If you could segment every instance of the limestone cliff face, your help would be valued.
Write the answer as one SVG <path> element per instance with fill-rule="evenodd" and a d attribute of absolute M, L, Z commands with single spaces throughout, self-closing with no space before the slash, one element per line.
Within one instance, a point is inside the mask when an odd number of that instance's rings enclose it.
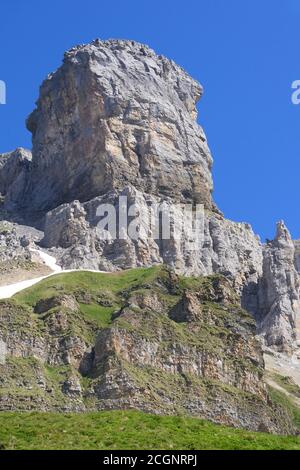
<path fill-rule="evenodd" d="M 172 61 L 157 55 L 147 47 L 131 41 L 95 41 L 90 44 L 73 48 L 65 54 L 64 64 L 42 84 L 37 107 L 28 119 L 27 124 L 33 135 L 32 162 L 28 170 L 24 190 L 15 192 L 14 200 L 18 211 L 46 213 L 43 246 L 57 249 L 61 264 L 67 268 L 85 268 L 113 270 L 165 262 L 183 274 L 208 275 L 216 272 L 225 274 L 233 279 L 239 292 L 243 291 L 245 285 L 256 284 L 261 274 L 262 255 L 260 242 L 248 224 L 238 224 L 225 220 L 212 201 L 212 160 L 205 136 L 197 121 L 196 104 L 202 93 L 201 86 Z M 118 199 L 120 195 L 127 196 L 129 204 L 133 204 L 142 216 L 137 228 L 143 233 L 144 225 L 143 216 L 147 213 L 149 204 L 199 203 L 204 204 L 203 235 L 196 249 L 191 250 L 185 240 L 155 238 L 151 232 L 134 240 L 129 238 L 104 241 L 98 237 L 96 211 L 99 204 L 113 203 L 118 212 Z M 4 209 L 11 209 L 11 198 L 8 194 L 4 200 Z M 172 219 L 175 225 L 178 216 L 175 212 Z"/>
<path fill-rule="evenodd" d="M 33 169 L 31 178 L 32 186 L 26 202 L 31 204 L 33 209 L 50 209 L 62 203 L 77 199 L 85 201 L 114 189 L 121 190 L 129 184 L 146 193 L 168 196 L 183 201 L 198 201 L 211 208 L 212 179 L 210 170 L 212 161 L 203 130 L 196 122 L 196 104 L 202 93 L 202 87 L 174 62 L 156 54 L 146 46 L 130 41 L 96 41 L 90 44 L 76 47 L 65 54 L 63 66 L 47 78 L 41 87 L 37 108 L 28 119 L 27 125 L 33 136 Z"/>
<path fill-rule="evenodd" d="M 36 109 L 29 118 L 27 124 L 33 135 L 33 167 L 31 177 L 31 189 L 25 203 L 38 211 L 53 208 L 46 216 L 44 246 L 59 248 L 60 261 L 64 267 L 113 270 L 164 262 L 184 274 L 210 274 L 216 272 L 225 273 L 234 279 L 238 289 L 241 293 L 245 284 L 256 283 L 261 273 L 262 257 L 260 242 L 247 224 L 235 224 L 225 220 L 215 206 L 211 198 L 212 184 L 211 168 L 212 160 L 203 130 L 197 123 L 196 104 L 202 93 L 202 87 L 177 65 L 142 45 L 131 41 L 96 41 L 90 44 L 76 47 L 65 54 L 64 64 L 43 83 Z M 156 240 L 151 233 L 134 241 L 129 238 L 104 241 L 98 238 L 96 210 L 99 204 L 113 203 L 118 212 L 118 199 L 120 195 L 128 196 L 128 204 L 134 204 L 140 214 L 147 214 L 149 204 L 203 203 L 206 211 L 203 238 L 197 250 L 190 250 L 182 240 Z M 142 219 L 138 227 L 142 234 L 144 223 Z"/>
<path fill-rule="evenodd" d="M 14 151 L 0 156 L 0 186 L 1 204 L 5 203 L 5 208 L 10 210 L 18 209 L 20 202 L 24 197 L 27 191 L 31 172 L 31 163 L 32 157 L 31 152 L 22 148 L 19 148 Z"/>
<path fill-rule="evenodd" d="M 288 231 L 282 221 L 277 224 L 277 230 L 275 239 L 264 246 L 263 251 L 263 275 L 260 281 L 259 289 L 258 312 L 259 332 L 264 335 L 267 345 L 275 347 L 281 351 L 288 351 L 294 349 L 297 345 L 299 338 L 300 304 L 300 279 L 294 263 L 295 259 L 295 246 Z"/>
<path fill-rule="evenodd" d="M 219 273 L 230 279 L 241 298 L 242 306 L 255 316 L 260 331 L 268 345 L 287 352 L 297 347 L 299 318 L 299 244 L 294 245 L 282 225 L 274 241 L 264 246 L 248 224 L 236 223 L 225 219 L 212 200 L 212 160 L 204 132 L 197 122 L 196 104 L 202 93 L 201 86 L 172 61 L 157 55 L 148 47 L 132 41 L 96 41 L 90 44 L 75 47 L 66 53 L 63 65 L 46 79 L 42 85 L 36 108 L 26 123 L 33 136 L 32 154 L 21 149 L 0 158 L 0 187 L 2 207 L 13 218 L 16 213 L 31 213 L 35 221 L 40 217 L 39 226 L 44 228 L 43 246 L 52 249 L 64 268 L 85 268 L 115 271 L 120 269 L 165 263 L 179 273 L 198 276 Z M 175 203 L 202 203 L 205 207 L 201 238 L 196 249 L 190 249 L 188 240 L 154 238 L 153 232 L 145 232 L 144 216 L 148 213 L 150 204 L 163 204 L 171 206 Z M 119 196 L 127 196 L 129 204 L 134 204 L 140 217 L 137 227 L 138 236 L 134 240 L 129 237 L 103 240 L 97 229 L 97 209 L 100 204 L 110 203 L 119 211 Z M 178 215 L 175 211 L 172 221 L 175 225 Z"/>
<path fill-rule="evenodd" d="M 148 212 L 149 202 L 159 204 L 163 201 L 155 197 L 141 192 L 132 187 L 128 187 L 120 192 L 111 192 L 102 197 L 95 198 L 83 204 L 78 201 L 60 206 L 46 214 L 45 235 L 42 245 L 49 248 L 54 247 L 64 248 L 59 254 L 61 264 L 67 268 L 77 268 L 83 265 L 98 269 L 113 270 L 162 263 L 170 265 L 178 272 L 188 275 L 208 275 L 216 272 L 227 275 L 233 279 L 237 288 L 241 292 L 245 284 L 257 282 L 261 274 L 262 256 L 261 244 L 248 224 L 236 223 L 227 220 L 217 213 L 205 213 L 203 219 L 203 234 L 196 248 L 189 248 L 188 240 L 177 239 L 173 236 L 169 239 L 155 239 L 153 232 L 144 234 L 144 221 Z M 117 239 L 102 240 L 101 234 L 96 230 L 99 219 L 96 214 L 99 205 L 110 203 L 118 210 L 119 196 L 126 196 L 129 206 L 134 205 L 141 216 L 137 221 L 137 232 L 141 234 L 134 240 L 129 237 L 123 240 Z M 165 198 L 163 202 L 171 207 L 173 201 Z M 93 254 L 92 259 L 86 260 L 86 252 Z M 174 225 L 176 222 L 176 212 L 173 217 Z"/>

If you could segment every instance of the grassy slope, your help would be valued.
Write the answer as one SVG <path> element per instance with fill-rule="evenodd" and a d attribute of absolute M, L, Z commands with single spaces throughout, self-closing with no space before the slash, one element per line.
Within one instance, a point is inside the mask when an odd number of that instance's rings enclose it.
<path fill-rule="evenodd" d="M 227 450 L 248 449 L 253 450 L 257 449 L 264 450 L 274 449 L 281 450 L 300 450 L 300 437 L 286 437 L 255 433 L 219 426 L 198 419 L 182 417 L 165 417 L 149 415 L 134 411 L 111 411 L 107 412 L 82 414 L 26 413 L 12 413 L 6 412 L 0 414 L 0 441 L 6 449 L 21 449 L 38 450 L 51 449 L 114 450 L 136 450 L 140 449 L 153 450 L 159 449 L 192 450 L 223 449 Z"/>
<path fill-rule="evenodd" d="M 77 272 L 65 274 L 59 274 L 44 280 L 34 286 L 23 291 L 15 296 L 17 300 L 25 304 L 34 305 L 39 299 L 44 298 L 51 297 L 51 295 L 57 295 L 61 290 L 65 293 L 77 291 L 87 292 L 91 294 L 98 294 L 100 289 L 103 292 L 107 291 L 111 293 L 118 293 L 123 290 L 127 290 L 133 287 L 152 281 L 158 274 L 161 270 L 161 266 L 155 266 L 151 268 L 140 268 L 119 272 L 107 274 L 86 272 Z"/>
<path fill-rule="evenodd" d="M 297 429 L 300 431 L 300 409 L 293 397 L 293 395 L 288 396 L 280 391 L 271 387 L 269 387 L 270 396 L 273 401 L 274 402 L 281 406 L 285 408 L 291 417 L 292 420 Z"/>
<path fill-rule="evenodd" d="M 272 379 L 282 388 L 288 392 L 291 395 L 297 398 L 300 398 L 300 387 L 296 384 L 292 378 L 287 376 L 283 376 L 277 373 L 272 373 L 274 374 L 271 374 Z"/>
<path fill-rule="evenodd" d="M 124 302 L 123 293 L 133 288 L 147 283 L 151 283 L 161 272 L 161 266 L 155 266 L 151 268 L 142 268 L 108 274 L 85 272 L 79 272 L 64 274 L 59 274 L 44 280 L 30 288 L 27 289 L 14 296 L 15 301 L 20 304 L 31 307 L 35 305 L 38 300 L 48 298 L 62 294 L 75 294 L 84 297 L 87 293 L 90 297 L 90 300 L 80 302 L 80 309 L 85 318 L 93 322 L 96 327 L 105 327 L 109 325 L 111 321 L 112 314 L 121 307 Z M 109 298 L 112 303 L 108 306 L 102 306 L 98 303 L 99 298 Z"/>
<path fill-rule="evenodd" d="M 6 448 L 27 449 L 200 449 L 300 449 L 300 437 L 281 437 L 226 428 L 192 418 L 151 416 L 138 412 L 109 412 L 65 415 L 52 413 L 0 413 L 0 441 Z M 112 313 L 122 305 L 127 292 L 132 288 L 139 288 L 144 285 L 155 283 L 157 276 L 166 276 L 161 267 L 157 266 L 149 269 L 136 269 L 113 274 L 97 274 L 85 272 L 56 275 L 15 296 L 15 302 L 28 307 L 34 306 L 38 300 L 62 293 L 87 293 L 91 295 L 91 300 L 80 303 L 82 313 L 99 327 L 110 325 Z M 180 289 L 197 286 L 207 281 L 202 278 L 182 279 L 180 281 Z M 295 423 L 300 426 L 300 411 L 289 402 L 288 407 Z M 273 400 L 287 406 L 287 398 L 278 392 L 274 392 Z M 103 306 L 99 301 L 102 297 L 110 299 L 110 306 Z"/>

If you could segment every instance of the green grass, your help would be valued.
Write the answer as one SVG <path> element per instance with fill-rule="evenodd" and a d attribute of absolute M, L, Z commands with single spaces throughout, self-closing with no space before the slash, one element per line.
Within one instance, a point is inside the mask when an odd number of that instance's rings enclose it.
<path fill-rule="evenodd" d="M 104 328 L 110 325 L 113 313 L 119 310 L 124 303 L 124 298 L 129 291 L 144 285 L 148 285 L 156 281 L 159 276 L 164 275 L 164 271 L 162 266 L 156 266 L 149 268 L 140 268 L 131 270 L 108 274 L 85 272 L 80 272 L 61 274 L 46 279 L 14 296 L 14 300 L 18 305 L 33 308 L 40 299 L 45 299 L 62 294 L 73 294 L 78 300 L 81 312 L 87 320 L 92 321 L 95 326 L 99 328 Z M 103 301 L 109 299 L 109 306 L 103 305 Z M 83 297 L 88 296 L 88 301 Z"/>
<path fill-rule="evenodd" d="M 40 299 L 45 299 L 62 294 L 73 294 L 79 303 L 82 319 L 92 323 L 97 328 L 105 328 L 111 326 L 113 314 L 122 308 L 132 293 L 136 295 L 150 293 L 157 294 L 164 303 L 167 310 L 176 304 L 180 298 L 180 294 L 185 289 L 195 289 L 210 290 L 214 276 L 193 278 L 180 277 L 177 281 L 172 280 L 172 294 L 168 289 L 170 283 L 168 270 L 162 264 L 148 268 L 140 268 L 108 274 L 84 272 L 77 272 L 57 275 L 44 280 L 14 296 L 14 300 L 17 304 L 27 308 L 33 308 Z M 225 341 L 230 341 L 230 335 L 227 326 L 228 321 L 235 322 L 235 317 L 216 304 L 207 301 L 203 305 L 203 319 L 206 315 L 210 319 L 212 310 L 216 313 L 215 318 L 216 327 L 209 325 L 209 321 L 202 325 L 200 329 L 193 331 L 188 324 L 177 324 L 163 315 L 159 315 L 150 312 L 143 316 L 142 328 L 139 328 L 139 333 L 146 338 L 155 337 L 157 329 L 163 325 L 168 332 L 171 340 L 175 338 L 185 344 L 189 343 L 207 350 L 214 350 L 219 353 L 222 349 Z M 119 318 L 115 323 L 118 327 L 129 330 L 134 327 L 123 318 Z M 109 300 L 109 305 L 102 304 L 104 300 Z M 139 322 L 135 322 L 134 329 L 137 329 Z M 247 317 L 248 323 L 253 320 Z M 83 323 L 78 320 L 78 324 Z M 232 307 L 237 310 L 236 306 Z"/>
<path fill-rule="evenodd" d="M 235 305 L 229 304 L 225 306 L 209 301 L 214 277 L 202 278 L 175 278 L 170 283 L 170 273 L 162 265 L 149 268 L 142 268 L 110 274 L 79 272 L 53 276 L 18 294 L 12 300 L 3 302 L 1 327 L 5 332 L 7 327 L 19 328 L 26 337 L 47 335 L 58 311 L 63 313 L 66 324 L 60 335 L 80 338 L 88 344 L 93 344 L 101 329 L 113 326 L 149 340 L 157 339 L 157 332 L 164 331 L 159 346 L 163 354 L 169 344 L 177 343 L 204 350 L 221 357 L 239 335 L 252 329 L 253 319 Z M 154 416 L 135 411 L 112 411 L 97 413 L 73 414 L 4 412 L 0 414 L 0 446 L 11 449 L 209 449 L 300 449 L 300 438 L 267 435 L 218 426 L 196 419 L 185 417 Z M 209 398 L 214 393 L 225 400 L 241 402 L 251 410 L 255 402 L 243 392 L 220 383 L 196 382 L 187 376 L 173 375 L 123 362 L 122 367 L 140 388 L 146 387 L 155 403 L 155 410 L 167 413 L 165 406 L 159 409 L 160 395 L 173 397 L 176 402 L 176 413 L 181 415 L 182 394 L 189 393 L 193 387 Z M 7 379 L 7 393 L 15 393 L 18 404 L 20 390 L 15 385 L 16 377 L 23 376 L 30 385 L 42 371 L 53 392 L 47 398 L 48 410 L 55 402 L 64 405 L 64 396 L 61 390 L 61 384 L 74 370 L 68 366 L 43 366 L 39 368 L 30 362 L 16 359 L 5 372 L 14 371 L 14 380 Z M 202 301 L 201 318 L 195 324 L 175 322 L 165 313 L 180 300 L 184 289 L 201 291 L 208 300 Z M 37 314 L 34 308 L 39 300 L 61 295 L 70 293 L 77 303 L 75 308 L 55 307 L 42 314 Z M 300 410 L 284 395 L 273 390 L 272 397 L 275 404 L 287 411 L 293 422 L 300 428 Z M 245 368 L 259 374 L 263 372 L 248 359 L 227 353 L 225 364 L 230 366 L 234 360 L 236 370 L 243 372 Z M 157 310 L 139 307 L 138 296 L 157 296 L 159 300 Z M 95 376 L 81 378 L 82 387 L 88 390 Z M 121 316 L 113 318 L 113 314 L 124 307 Z M 25 398 L 36 392 L 28 387 Z M 89 409 L 94 410 L 97 404 L 93 402 Z M 32 368 L 32 381 L 29 373 Z"/>
<path fill-rule="evenodd" d="M 283 376 L 279 374 L 274 373 L 273 375 L 272 373 L 272 377 L 277 384 L 279 385 L 289 393 L 294 396 L 298 398 L 300 398 L 300 387 L 294 382 L 292 378 L 287 376 Z"/>
<path fill-rule="evenodd" d="M 106 290 L 113 293 L 119 293 L 124 290 L 129 290 L 129 289 L 143 284 L 150 283 L 154 280 L 162 268 L 158 265 L 150 268 L 140 268 L 114 273 L 107 274 L 86 272 L 77 272 L 57 275 L 44 280 L 30 288 L 23 291 L 14 297 L 20 303 L 34 306 L 39 299 L 44 299 L 56 295 L 60 292 L 69 293 L 73 293 L 75 289 L 78 291 L 85 291 L 93 295 L 97 295 L 100 291 Z"/>
<path fill-rule="evenodd" d="M 80 309 L 83 314 L 88 318 L 89 318 L 95 322 L 99 328 L 103 328 L 107 327 L 111 323 L 112 315 L 116 310 L 116 306 L 110 307 L 106 307 L 100 306 L 96 304 L 80 304 Z"/>
<path fill-rule="evenodd" d="M 295 403 L 292 398 L 289 397 L 285 394 L 278 390 L 271 387 L 269 387 L 269 390 L 270 396 L 274 403 L 276 403 L 284 408 L 289 414 L 295 426 L 300 430 L 300 409 Z"/>
<path fill-rule="evenodd" d="M 136 450 L 140 449 L 157 450 L 163 449 L 186 450 L 235 450 L 239 449 L 262 450 L 300 450 L 300 437 L 289 437 L 250 432 L 220 426 L 204 421 L 193 418 L 181 417 L 166 417 L 156 416 L 134 411 L 112 411 L 107 412 L 80 414 L 30 413 L 0 412 L 0 442 L 6 449 L 51 450 L 55 449 L 112 450 Z"/>
<path fill-rule="evenodd" d="M 164 275 L 164 268 L 161 266 L 155 266 L 150 268 L 141 268 L 125 271 L 107 274 L 86 272 L 77 272 L 57 275 L 44 280 L 14 296 L 13 302 L 22 307 L 28 308 L 32 309 L 40 299 L 45 299 L 62 294 L 73 294 L 79 302 L 82 319 L 92 323 L 97 328 L 107 328 L 111 323 L 113 313 L 119 310 L 124 304 L 127 292 L 140 286 L 149 285 L 155 282 L 157 278 Z"/>

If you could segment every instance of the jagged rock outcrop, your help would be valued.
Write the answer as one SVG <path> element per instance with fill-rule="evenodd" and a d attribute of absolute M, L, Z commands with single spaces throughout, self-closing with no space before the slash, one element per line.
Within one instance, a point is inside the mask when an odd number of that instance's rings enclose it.
<path fill-rule="evenodd" d="M 52 209 L 46 216 L 43 246 L 58 249 L 58 258 L 65 268 L 85 268 L 111 270 L 150 265 L 164 262 L 183 274 L 208 275 L 218 271 L 233 278 L 239 293 L 249 284 L 256 284 L 261 272 L 261 244 L 248 224 L 236 224 L 225 220 L 212 201 L 212 160 L 205 136 L 197 121 L 196 104 L 202 93 L 201 86 L 172 61 L 157 55 L 146 46 L 130 41 L 96 41 L 90 44 L 76 47 L 66 53 L 62 67 L 48 77 L 42 85 L 36 109 L 28 119 L 27 124 L 33 135 L 32 163 L 29 169 L 25 193 L 19 199 L 19 211 L 45 211 Z M 151 204 L 172 206 L 175 210 L 172 216 L 172 224 L 177 225 L 179 209 L 173 205 L 180 203 L 202 204 L 205 209 L 202 219 L 202 236 L 195 249 L 189 247 L 189 237 L 163 239 L 147 229 L 144 219 Z M 97 209 L 100 204 L 112 204 L 119 213 L 119 196 L 127 196 L 129 205 L 134 205 L 140 218 L 136 225 L 138 236 L 134 240 L 129 236 L 104 239 L 97 229 Z M 11 204 L 9 196 L 3 204 L 8 209 Z"/>
<path fill-rule="evenodd" d="M 196 104 L 202 93 L 202 87 L 174 62 L 156 54 L 146 46 L 130 41 L 96 41 L 90 44 L 76 47 L 65 53 L 63 66 L 47 78 L 41 87 L 37 108 L 28 119 L 27 125 L 33 136 L 33 167 L 31 177 L 31 189 L 25 202 L 37 210 L 52 209 L 60 204 L 74 200 L 86 201 L 112 189 L 121 190 L 129 184 L 146 193 L 168 196 L 184 201 L 198 201 L 212 208 L 211 193 L 212 189 L 211 166 L 212 161 L 204 133 L 196 121 Z"/>
<path fill-rule="evenodd" d="M 0 282 L 1 298 L 10 295 L 10 285 L 30 279 L 38 278 L 44 275 L 50 274 L 51 270 L 46 265 L 43 260 L 39 255 L 36 249 L 35 242 L 40 239 L 41 233 L 36 229 L 10 222 L 3 219 L 0 223 Z"/>
<path fill-rule="evenodd" d="M 258 237 L 253 232 L 249 224 L 235 223 L 227 220 L 217 213 L 203 212 L 201 229 L 202 233 L 197 245 L 190 247 L 190 240 L 184 235 L 177 240 L 172 233 L 169 239 L 156 239 L 153 227 L 149 227 L 146 221 L 149 220 L 149 205 L 160 205 L 163 201 L 153 196 L 144 194 L 132 187 L 127 187 L 121 192 L 110 192 L 105 196 L 96 198 L 83 204 L 78 201 L 60 206 L 47 214 L 45 226 L 45 235 L 41 245 L 48 248 L 54 247 L 63 248 L 58 254 L 60 262 L 65 268 L 71 268 L 83 266 L 98 269 L 113 270 L 162 263 L 172 266 L 176 271 L 188 275 L 208 275 L 216 272 L 229 276 L 235 283 L 237 290 L 241 293 L 245 285 L 257 283 L 262 271 L 262 248 Z M 102 205 L 111 204 L 116 210 L 117 220 L 119 216 L 119 196 L 127 198 L 128 207 L 133 206 L 139 215 L 136 219 L 137 238 L 133 239 L 126 235 L 123 239 L 107 237 L 103 237 L 103 232 L 97 231 L 97 224 L 100 219 L 97 215 L 97 208 Z M 162 203 L 173 211 L 174 207 L 172 200 L 166 198 Z M 176 223 L 179 219 L 176 206 L 171 219 L 171 225 Z M 90 260 L 83 261 L 87 253 L 93 254 Z"/>
<path fill-rule="evenodd" d="M 0 186 L 1 204 L 5 203 L 5 208 L 11 211 L 18 208 L 27 191 L 30 178 L 31 164 L 32 156 L 30 151 L 22 148 L 18 148 L 13 152 L 0 155 Z"/>
<path fill-rule="evenodd" d="M 22 149 L 0 156 L 1 215 L 22 223 L 22 218 L 44 231 L 40 245 L 52 251 L 63 268 L 115 271 L 136 267 L 152 267 L 148 270 L 112 274 L 108 283 L 95 281 L 92 273 L 77 273 L 64 284 L 64 277 L 47 279 L 47 288 L 0 304 L 0 409 L 77 411 L 132 408 L 163 414 L 186 413 L 220 423 L 256 430 L 284 433 L 295 432 L 288 412 L 271 400 L 264 381 L 264 364 L 261 343 L 257 338 L 255 323 L 245 310 L 255 317 L 260 335 L 268 346 L 290 354 L 298 350 L 300 242 L 293 242 L 284 224 L 279 224 L 275 240 L 263 246 L 249 224 L 227 221 L 212 200 L 211 157 L 204 132 L 197 122 L 196 104 L 202 93 L 202 87 L 177 65 L 142 45 L 131 41 L 97 41 L 76 47 L 65 54 L 63 65 L 42 84 L 36 108 L 26 123 L 34 139 L 32 153 Z M 0 269 L 4 270 L 9 258 L 30 259 L 31 229 L 20 232 L 11 224 L 12 231 L 0 230 Z M 183 232 L 177 238 L 175 229 L 186 230 L 198 209 L 200 216 L 196 230 L 197 242 L 191 243 L 194 234 Z M 116 234 L 109 233 L 103 222 L 112 207 L 116 220 Z M 166 238 L 160 223 L 164 211 L 168 212 L 171 232 Z M 162 211 L 157 221 L 149 224 L 154 207 Z M 122 228 L 121 217 L 127 215 L 127 225 Z M 191 212 L 181 212 L 190 203 Z M 127 208 L 122 207 L 121 199 L 126 199 Z M 172 270 L 154 266 L 166 264 Z M 192 279 L 182 278 L 178 274 L 196 277 Z"/>
<path fill-rule="evenodd" d="M 274 241 L 264 247 L 249 225 L 226 220 L 212 201 L 211 157 L 204 132 L 197 122 L 196 104 L 202 93 L 201 86 L 172 61 L 157 55 L 148 47 L 132 41 L 109 40 L 105 41 L 96 40 L 89 44 L 75 47 L 65 54 L 63 65 L 46 79 L 42 85 L 36 108 L 26 123 L 33 136 L 32 161 L 30 153 L 21 149 L 0 158 L 0 191 L 2 195 L 2 207 L 13 217 L 21 212 L 45 228 L 42 246 L 52 249 L 63 268 L 93 269 L 110 271 L 165 263 L 179 273 L 198 276 L 219 273 L 230 279 L 246 310 L 253 314 L 258 322 L 260 332 L 270 346 L 286 351 L 297 348 L 299 280 L 299 248 L 281 231 Z M 180 205 L 190 203 L 204 205 L 197 247 L 190 247 L 190 236 L 164 238 L 145 222 L 152 205 L 172 208 L 170 222 L 173 227 L 181 220 Z M 136 237 L 130 237 L 126 230 L 114 237 L 98 227 L 101 218 L 97 214 L 98 206 L 113 205 L 117 218 L 121 210 L 119 197 L 127 197 L 128 206 L 133 205 L 138 218 L 135 222 Z"/>
<path fill-rule="evenodd" d="M 294 240 L 295 254 L 294 261 L 295 267 L 298 273 L 300 273 L 300 240 Z"/>
<path fill-rule="evenodd" d="M 3 220 L 0 224 L 0 269 L 2 273 L 8 270 L 12 267 L 17 267 L 17 265 L 31 261 L 31 254 L 27 244 L 24 239 L 25 238 L 19 236 L 15 227 L 12 223 Z"/>
<path fill-rule="evenodd" d="M 274 240 L 269 242 L 264 246 L 263 253 L 263 273 L 259 287 L 258 310 L 258 317 L 259 331 L 264 337 L 267 345 L 277 348 L 280 351 L 290 352 L 297 347 L 297 341 L 299 340 L 300 312 L 300 280 L 294 264 L 295 256 L 295 246 L 288 231 L 283 222 L 277 223 L 277 232 Z"/>

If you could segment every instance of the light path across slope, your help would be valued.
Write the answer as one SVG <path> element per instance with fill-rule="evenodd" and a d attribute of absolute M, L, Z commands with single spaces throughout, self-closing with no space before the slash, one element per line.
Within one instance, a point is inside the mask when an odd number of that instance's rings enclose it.
<path fill-rule="evenodd" d="M 32 249 L 31 251 L 37 253 L 49 268 L 53 271 L 51 274 L 40 277 L 19 282 L 13 284 L 0 287 L 0 299 L 5 299 L 10 298 L 17 293 L 34 285 L 38 283 L 43 280 L 53 276 L 59 273 L 82 272 L 104 273 L 108 273 L 104 271 L 89 270 L 85 269 L 81 270 L 77 269 L 69 270 L 63 270 L 60 266 L 56 264 L 56 259 L 44 252 L 36 249 Z"/>
<path fill-rule="evenodd" d="M 30 251 L 34 253 L 37 253 L 44 262 L 53 272 L 57 273 L 62 271 L 62 268 L 58 265 L 56 263 L 56 259 L 52 256 L 51 256 L 44 252 L 40 250 L 36 249 L 31 249 Z"/>
<path fill-rule="evenodd" d="M 276 353 L 272 351 L 268 351 L 270 352 L 264 354 L 265 366 L 266 370 L 272 373 L 279 374 L 280 376 L 287 377 L 285 376 L 292 378 L 296 385 L 300 386 L 300 370 L 299 357 L 295 355 L 291 356 L 291 357 L 286 355 L 282 353 Z"/>

